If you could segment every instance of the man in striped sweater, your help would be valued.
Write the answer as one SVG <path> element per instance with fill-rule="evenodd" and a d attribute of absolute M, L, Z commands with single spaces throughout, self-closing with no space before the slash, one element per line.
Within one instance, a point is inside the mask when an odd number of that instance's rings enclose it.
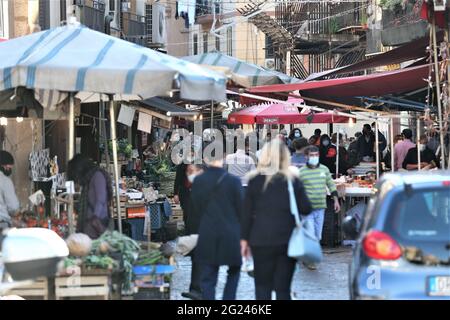
<path fill-rule="evenodd" d="M 307 159 L 307 165 L 303 167 L 299 170 L 300 179 L 302 182 L 312 206 L 313 210 L 306 218 L 313 221 L 316 237 L 321 241 L 324 221 L 325 210 L 327 207 L 327 203 L 326 199 L 328 191 L 330 192 L 334 199 L 334 208 L 336 212 L 340 212 L 340 206 L 336 186 L 329 170 L 326 166 L 319 164 L 319 149 L 315 146 L 309 146 L 305 152 Z M 309 269 L 314 269 L 317 267 L 310 265 Z"/>

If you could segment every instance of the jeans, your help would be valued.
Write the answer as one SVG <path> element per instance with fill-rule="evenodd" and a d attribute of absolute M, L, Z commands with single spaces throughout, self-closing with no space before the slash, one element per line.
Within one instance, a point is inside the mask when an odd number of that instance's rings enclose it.
<path fill-rule="evenodd" d="M 220 266 L 214 265 L 203 264 L 201 267 L 201 283 L 202 295 L 204 300 L 215 300 L 215 291 L 217 283 L 218 275 Z M 228 266 L 228 274 L 226 283 L 223 294 L 223 300 L 236 300 L 236 295 L 240 274 L 240 266 Z"/>
<path fill-rule="evenodd" d="M 325 209 L 316 209 L 311 212 L 307 217 L 306 215 L 306 219 L 311 221 L 313 223 L 314 227 L 315 234 L 319 242 L 322 238 L 322 233 L 324 222 Z"/>
<path fill-rule="evenodd" d="M 272 291 L 275 291 L 277 300 L 291 300 L 291 284 L 296 264 L 296 260 L 287 256 L 288 245 L 282 245 L 280 246 L 261 246 L 251 247 L 254 262 L 255 292 L 256 300 L 272 300 Z"/>

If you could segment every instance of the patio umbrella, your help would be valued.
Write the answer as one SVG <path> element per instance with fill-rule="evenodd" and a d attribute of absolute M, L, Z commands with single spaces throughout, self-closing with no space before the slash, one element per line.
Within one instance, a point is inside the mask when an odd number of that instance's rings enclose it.
<path fill-rule="evenodd" d="M 300 113 L 297 107 L 301 106 L 306 107 L 303 105 L 295 105 L 291 102 L 286 104 L 262 104 L 246 108 L 230 114 L 228 118 L 228 123 L 233 124 L 297 124 L 320 123 L 347 123 L 350 119 L 347 117 L 326 112 L 314 113 Z M 301 101 L 297 100 L 298 104 Z"/>
<path fill-rule="evenodd" d="M 107 94 L 110 100 L 111 134 L 112 141 L 116 141 L 113 101 L 115 94 L 144 98 L 167 95 L 174 87 L 174 83 L 178 83 L 181 97 L 185 99 L 226 101 L 225 88 L 226 78 L 222 75 L 193 64 L 90 29 L 77 23 L 72 16 L 68 25 L 13 39 L 0 43 L 0 91 L 24 87 L 35 91 L 42 98 L 40 102 L 46 107 L 44 100 L 61 102 L 65 94 L 70 94 L 69 129 L 70 144 L 69 157 L 73 157 L 74 149 L 74 93 L 92 93 Z M 120 200 L 118 176 L 117 146 L 113 142 L 113 153 L 115 172 L 116 198 L 118 213 L 120 213 Z M 121 231 L 121 221 L 119 215 L 119 231 Z M 58 99 L 54 99 L 54 94 L 58 94 Z"/>
<path fill-rule="evenodd" d="M 231 79 L 237 84 L 246 88 L 254 86 L 274 84 L 286 84 L 300 82 L 301 80 L 294 78 L 282 73 L 265 69 L 260 66 L 246 62 L 218 52 L 211 52 L 203 54 L 183 57 L 182 59 L 184 60 L 202 65 L 209 66 L 227 68 L 227 72 L 231 72 Z"/>

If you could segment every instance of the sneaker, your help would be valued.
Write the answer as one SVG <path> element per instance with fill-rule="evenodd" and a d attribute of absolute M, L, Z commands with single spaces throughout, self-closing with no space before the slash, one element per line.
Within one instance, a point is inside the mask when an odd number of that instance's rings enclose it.
<path fill-rule="evenodd" d="M 192 291 L 188 291 L 190 292 L 185 292 L 181 293 L 181 296 L 188 299 L 195 300 L 202 300 L 202 296 L 200 292 Z"/>

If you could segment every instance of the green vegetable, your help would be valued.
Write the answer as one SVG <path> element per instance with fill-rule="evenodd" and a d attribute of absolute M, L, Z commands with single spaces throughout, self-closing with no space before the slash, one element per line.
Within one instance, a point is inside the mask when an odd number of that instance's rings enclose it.
<path fill-rule="evenodd" d="M 99 250 L 102 243 L 104 242 L 108 243 L 111 252 L 119 252 L 123 258 L 124 270 L 126 274 L 126 280 L 123 286 L 124 291 L 129 291 L 131 287 L 133 272 L 133 265 L 139 255 L 140 247 L 138 243 L 132 239 L 116 231 L 107 231 L 99 238 L 93 241 L 92 246 L 92 252 L 95 254 Z"/>

